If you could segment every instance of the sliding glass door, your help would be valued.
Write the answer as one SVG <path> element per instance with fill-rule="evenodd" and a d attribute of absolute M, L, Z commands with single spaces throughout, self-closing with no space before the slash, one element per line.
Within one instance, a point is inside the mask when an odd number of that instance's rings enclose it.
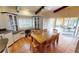
<path fill-rule="evenodd" d="M 70 34 L 75 35 L 76 30 L 78 23 L 78 17 L 72 17 L 68 18 L 64 18 L 64 27 L 63 31 L 67 34 Z"/>
<path fill-rule="evenodd" d="M 56 18 L 56 25 L 55 25 L 57 29 L 60 29 L 60 32 L 64 33 L 62 34 L 71 35 L 75 35 L 77 29 L 78 23 L 78 17 L 68 17 L 62 18 L 63 17 L 59 18 Z"/>

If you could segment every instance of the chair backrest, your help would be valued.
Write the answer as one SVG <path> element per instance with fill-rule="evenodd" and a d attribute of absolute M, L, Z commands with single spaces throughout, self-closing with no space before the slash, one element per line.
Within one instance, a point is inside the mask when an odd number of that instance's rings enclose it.
<path fill-rule="evenodd" d="M 56 40 L 56 35 L 52 35 L 45 43 L 47 44 L 51 43 L 51 42 Z"/>
<path fill-rule="evenodd" d="M 25 36 L 26 38 L 29 34 L 30 37 L 31 30 L 25 30 Z"/>
<path fill-rule="evenodd" d="M 59 31 L 57 29 L 53 29 L 53 32 L 56 33 Z"/>
<path fill-rule="evenodd" d="M 42 30 L 46 32 L 47 32 L 47 29 Z"/>
<path fill-rule="evenodd" d="M 30 30 L 25 30 L 25 33 L 30 33 L 32 31 Z"/>
<path fill-rule="evenodd" d="M 55 41 L 57 37 L 57 35 L 52 35 L 51 40 Z"/>
<path fill-rule="evenodd" d="M 59 39 L 59 33 L 57 33 L 57 39 Z"/>

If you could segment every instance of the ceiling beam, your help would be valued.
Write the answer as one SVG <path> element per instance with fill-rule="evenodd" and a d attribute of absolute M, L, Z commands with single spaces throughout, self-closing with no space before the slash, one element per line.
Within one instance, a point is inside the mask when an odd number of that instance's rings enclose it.
<path fill-rule="evenodd" d="M 58 12 L 63 9 L 69 6 L 63 6 L 53 11 L 54 13 Z"/>
<path fill-rule="evenodd" d="M 3 14 L 8 14 L 17 15 L 17 14 L 9 12 L 0 12 Z"/>
<path fill-rule="evenodd" d="M 42 6 L 34 13 L 37 14 L 43 9 L 44 9 L 45 6 Z"/>

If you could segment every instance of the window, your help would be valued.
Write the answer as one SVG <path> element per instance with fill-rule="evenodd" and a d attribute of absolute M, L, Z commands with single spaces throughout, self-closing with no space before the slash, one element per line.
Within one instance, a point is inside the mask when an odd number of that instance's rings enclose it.
<path fill-rule="evenodd" d="M 69 18 L 64 18 L 65 22 L 64 20 L 64 25 L 67 26 L 73 27 L 76 26 L 78 18 L 79 17 L 73 17 Z"/>
<path fill-rule="evenodd" d="M 56 18 L 56 27 L 60 27 L 63 23 L 63 18 Z"/>

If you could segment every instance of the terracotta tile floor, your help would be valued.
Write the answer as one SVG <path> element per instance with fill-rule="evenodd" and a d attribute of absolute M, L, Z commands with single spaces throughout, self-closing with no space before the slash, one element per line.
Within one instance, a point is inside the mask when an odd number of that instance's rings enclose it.
<path fill-rule="evenodd" d="M 49 49 L 48 47 L 48 51 L 47 49 L 46 53 L 74 53 L 75 51 L 75 50 L 77 43 L 78 39 L 74 37 L 70 37 L 65 35 L 61 35 L 60 33 L 59 42 L 59 44 L 55 47 L 57 48 L 53 48 L 53 47 Z M 8 48 L 10 49 L 8 49 L 10 53 L 28 53 L 32 52 L 30 48 L 30 41 L 29 40 L 25 38 L 22 38 L 20 39 L 10 47 Z"/>

